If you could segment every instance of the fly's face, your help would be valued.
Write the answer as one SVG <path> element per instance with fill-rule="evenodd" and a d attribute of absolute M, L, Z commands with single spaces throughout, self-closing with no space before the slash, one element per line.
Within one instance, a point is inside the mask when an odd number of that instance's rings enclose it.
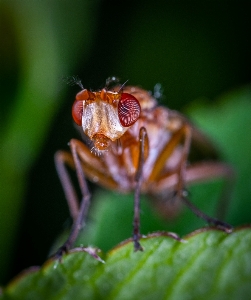
<path fill-rule="evenodd" d="M 127 130 L 131 126 L 137 121 L 140 115 L 141 109 L 139 102 L 134 96 L 128 93 L 124 93 L 120 91 L 116 92 L 112 92 L 105 89 L 97 92 L 92 92 L 84 89 L 76 95 L 76 99 L 72 108 L 72 115 L 75 122 L 82 127 L 83 131 L 94 143 L 94 147 L 98 150 L 105 150 L 109 146 L 109 142 L 119 139 Z"/>

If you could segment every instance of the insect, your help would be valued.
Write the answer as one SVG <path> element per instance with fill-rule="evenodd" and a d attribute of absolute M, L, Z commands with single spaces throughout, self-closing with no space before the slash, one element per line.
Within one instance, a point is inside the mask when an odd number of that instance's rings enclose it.
<path fill-rule="evenodd" d="M 143 250 L 140 241 L 140 193 L 146 193 L 155 197 L 164 196 L 172 192 L 174 197 L 179 199 L 184 203 L 198 216 L 227 232 L 231 231 L 231 225 L 212 217 L 208 216 L 193 205 L 188 199 L 185 192 L 185 187 L 191 183 L 217 177 L 228 179 L 232 176 L 232 170 L 227 164 L 217 161 L 204 161 L 188 165 L 189 155 L 192 143 L 196 143 L 206 150 L 210 152 L 212 147 L 206 137 L 198 130 L 180 113 L 158 105 L 157 99 L 149 92 L 135 86 L 115 85 L 115 79 L 109 79 L 105 88 L 97 91 L 91 91 L 84 88 L 81 82 L 77 82 L 82 89 L 77 95 L 72 107 L 72 115 L 75 122 L 81 129 L 87 143 L 72 138 L 69 143 L 71 152 L 58 151 L 55 156 L 56 167 L 63 187 L 73 221 L 71 232 L 65 244 L 60 248 L 58 254 L 71 248 L 86 217 L 90 203 L 90 194 L 86 182 L 86 178 L 106 188 L 125 193 L 134 191 L 133 243 L 135 251 Z M 83 198 L 79 202 L 68 172 L 67 167 L 75 169 Z M 113 88 L 108 86 L 114 84 Z"/>

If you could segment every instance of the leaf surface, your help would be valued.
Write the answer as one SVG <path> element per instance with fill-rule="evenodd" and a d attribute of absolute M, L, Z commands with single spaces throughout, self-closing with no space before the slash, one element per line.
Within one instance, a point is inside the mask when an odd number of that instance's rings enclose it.
<path fill-rule="evenodd" d="M 28 271 L 14 279 L 3 291 L 2 299 L 131 299 L 247 299 L 251 292 L 251 229 L 247 226 L 236 230 L 230 234 L 211 228 L 204 229 L 194 232 L 180 240 L 167 233 L 155 233 L 140 240 L 144 248 L 144 252 L 134 252 L 132 242 L 128 240 L 110 251 L 105 255 L 101 253 L 105 263 L 100 262 L 84 251 L 74 251 L 63 256 L 62 262 L 55 260 L 48 260 L 40 269 Z"/>

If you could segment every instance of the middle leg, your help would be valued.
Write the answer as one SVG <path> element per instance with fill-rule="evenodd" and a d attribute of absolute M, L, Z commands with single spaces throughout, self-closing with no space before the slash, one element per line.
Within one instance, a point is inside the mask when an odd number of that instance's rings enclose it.
<path fill-rule="evenodd" d="M 140 244 L 139 240 L 141 236 L 140 233 L 140 194 L 143 176 L 143 166 L 147 156 L 149 148 L 148 141 L 148 137 L 146 129 L 143 126 L 140 130 L 139 137 L 139 155 L 137 171 L 135 177 L 135 184 L 134 205 L 134 209 L 133 230 L 133 234 L 134 250 L 137 251 L 143 251 L 143 249 L 141 245 Z"/>

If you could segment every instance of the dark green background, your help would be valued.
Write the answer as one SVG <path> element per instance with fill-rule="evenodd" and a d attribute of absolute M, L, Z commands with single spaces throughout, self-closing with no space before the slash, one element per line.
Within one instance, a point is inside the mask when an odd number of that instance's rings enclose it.
<path fill-rule="evenodd" d="M 107 77 L 113 75 L 118 76 L 122 81 L 129 80 L 129 84 L 138 85 L 151 90 L 157 82 L 162 84 L 165 97 L 162 102 L 174 109 L 183 110 L 193 101 L 200 98 L 213 100 L 220 94 L 249 83 L 251 78 L 250 69 L 250 24 L 251 4 L 247 1 L 108 1 L 22 1 L 14 0 L 0 2 L 0 60 L 0 85 L 1 91 L 0 128 L 1 148 L 0 203 L 1 227 L 0 252 L 1 282 L 5 283 L 11 277 L 24 268 L 43 263 L 55 238 L 67 225 L 68 212 L 63 193 L 54 167 L 53 156 L 57 149 L 67 149 L 67 144 L 70 139 L 78 136 L 71 119 L 71 105 L 76 93 L 80 88 L 67 86 L 61 78 L 77 74 L 85 87 L 94 89 L 102 87 Z M 144 231 L 151 230 L 151 225 L 147 224 Z M 109 198 L 106 193 L 100 198 Z M 127 224 L 131 228 L 131 223 Z"/>

